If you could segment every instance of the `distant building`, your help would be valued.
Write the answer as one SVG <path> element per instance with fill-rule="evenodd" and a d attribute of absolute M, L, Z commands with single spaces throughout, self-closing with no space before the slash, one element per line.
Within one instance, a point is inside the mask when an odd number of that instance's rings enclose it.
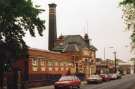
<path fill-rule="evenodd" d="M 103 60 L 100 58 L 96 58 L 96 72 L 97 74 L 106 73 L 114 73 L 115 69 L 114 71 L 115 68 L 114 63 L 114 61 L 109 59 Z"/>
<path fill-rule="evenodd" d="M 118 66 L 119 64 L 119 69 L 122 74 L 133 74 L 134 72 L 134 63 L 132 61 L 128 61 L 126 62 L 119 62 Z"/>

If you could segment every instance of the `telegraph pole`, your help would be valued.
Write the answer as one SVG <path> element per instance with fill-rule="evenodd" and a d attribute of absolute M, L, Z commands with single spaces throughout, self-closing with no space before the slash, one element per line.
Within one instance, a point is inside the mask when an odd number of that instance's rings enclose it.
<path fill-rule="evenodd" d="M 135 73 L 135 59 L 132 61 L 134 61 L 133 66 L 134 64 L 134 75 Z"/>
<path fill-rule="evenodd" d="M 106 48 L 104 46 L 104 59 L 106 63 L 105 65 L 106 67 L 106 72 L 105 70 L 106 74 L 108 70 L 108 62 L 106 58 Z"/>
<path fill-rule="evenodd" d="M 104 61 L 106 59 L 106 55 L 105 51 L 106 51 L 104 47 Z"/>
<path fill-rule="evenodd" d="M 114 57 L 115 67 L 115 74 L 117 71 L 117 60 L 116 55 L 116 51 L 112 52 L 114 53 Z"/>

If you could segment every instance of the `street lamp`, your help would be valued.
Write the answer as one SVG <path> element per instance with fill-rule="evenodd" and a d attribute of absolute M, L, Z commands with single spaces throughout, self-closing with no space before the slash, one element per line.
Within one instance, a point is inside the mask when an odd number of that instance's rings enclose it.
<path fill-rule="evenodd" d="M 114 53 L 114 64 L 115 70 L 114 71 L 116 74 L 117 70 L 117 61 L 116 54 L 117 54 L 116 50 L 113 46 L 109 48 L 113 48 L 114 50 L 113 55 Z"/>
<path fill-rule="evenodd" d="M 106 49 L 109 48 L 115 48 L 111 46 L 109 47 L 104 47 L 104 53 L 103 51 L 104 56 L 103 54 L 104 58 L 105 62 L 106 60 L 106 72 L 108 72 L 108 68 L 107 70 L 108 66 L 108 61 L 106 57 Z"/>
<path fill-rule="evenodd" d="M 104 57 L 105 62 L 106 60 L 106 72 L 107 74 L 108 66 L 108 62 L 106 58 L 106 48 L 104 46 L 104 53 L 103 51 Z"/>

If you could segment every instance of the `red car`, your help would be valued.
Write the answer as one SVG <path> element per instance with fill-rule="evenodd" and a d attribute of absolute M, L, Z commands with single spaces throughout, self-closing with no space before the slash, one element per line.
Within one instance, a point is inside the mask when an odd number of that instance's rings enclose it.
<path fill-rule="evenodd" d="M 67 76 L 62 76 L 57 82 L 56 81 L 54 85 L 55 89 L 67 89 L 80 88 L 81 81 L 80 80 L 77 76 L 73 75 L 65 75 Z"/>
<path fill-rule="evenodd" d="M 103 81 L 109 81 L 110 79 L 109 75 L 105 74 L 100 74 L 100 76 L 101 76 Z"/>

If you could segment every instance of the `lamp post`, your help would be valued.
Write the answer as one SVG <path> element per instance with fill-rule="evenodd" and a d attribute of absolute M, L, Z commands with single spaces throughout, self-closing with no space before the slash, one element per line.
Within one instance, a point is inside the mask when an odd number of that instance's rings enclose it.
<path fill-rule="evenodd" d="M 104 46 L 104 57 L 106 70 L 105 72 L 107 73 L 108 69 L 108 62 L 106 58 L 106 48 Z"/>
<path fill-rule="evenodd" d="M 133 61 L 133 67 L 134 69 L 133 68 L 134 72 L 133 72 L 135 75 L 135 58 Z"/>
<path fill-rule="evenodd" d="M 106 48 L 104 46 L 104 61 L 106 58 Z"/>
<path fill-rule="evenodd" d="M 103 53 L 104 55 L 103 56 L 106 63 L 106 73 L 107 73 L 109 69 L 108 68 L 108 61 L 106 57 L 106 49 L 109 48 L 114 48 L 112 47 L 104 47 L 104 52 Z"/>
<path fill-rule="evenodd" d="M 114 73 L 118 72 L 117 71 L 117 59 L 116 55 L 117 55 L 116 49 L 112 46 L 113 47 L 109 47 L 114 49 L 113 55 L 114 53 L 114 69 L 115 67 Z"/>

